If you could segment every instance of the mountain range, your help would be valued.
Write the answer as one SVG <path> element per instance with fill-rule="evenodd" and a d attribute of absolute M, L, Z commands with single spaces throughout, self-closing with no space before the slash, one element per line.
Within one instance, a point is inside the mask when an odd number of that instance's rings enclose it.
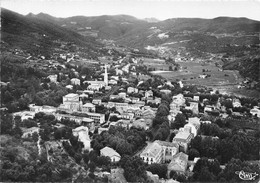
<path fill-rule="evenodd" d="M 58 18 L 47 14 L 41 13 L 35 15 L 31 13 L 25 16 L 3 8 L 1 10 L 1 19 L 2 23 L 1 32 L 2 42 L 12 47 L 18 47 L 35 52 L 51 52 L 57 45 L 57 41 L 64 41 L 86 48 L 86 52 L 91 52 L 95 55 L 103 45 L 97 40 L 112 40 L 118 45 L 122 45 L 126 47 L 136 48 L 140 50 L 147 50 L 149 47 L 156 51 L 170 52 L 173 55 L 179 54 L 181 49 L 185 55 L 188 52 L 195 56 L 200 56 L 206 53 L 211 54 L 220 53 L 231 57 L 241 55 L 239 62 L 232 62 L 232 67 L 239 68 L 239 63 L 245 59 L 248 61 L 248 54 L 252 57 L 257 58 L 260 41 L 259 37 L 260 29 L 260 21 L 252 20 L 245 18 L 219 17 L 212 19 L 188 18 L 174 18 L 161 21 L 151 18 L 142 20 L 128 15 L 118 15 L 112 16 L 108 15 L 87 17 L 85 16 L 77 16 L 65 18 Z"/>

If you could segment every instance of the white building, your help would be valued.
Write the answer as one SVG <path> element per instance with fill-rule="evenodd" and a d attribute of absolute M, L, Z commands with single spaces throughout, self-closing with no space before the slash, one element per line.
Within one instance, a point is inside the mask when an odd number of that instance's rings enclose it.
<path fill-rule="evenodd" d="M 81 102 L 79 95 L 77 94 L 71 93 L 69 94 L 68 94 L 64 96 L 63 97 L 63 105 L 62 103 L 59 107 L 59 109 L 63 110 L 61 109 L 72 111 L 80 111 L 82 106 L 82 100 Z"/>
<path fill-rule="evenodd" d="M 94 105 L 91 103 L 87 103 L 83 105 L 82 108 L 82 112 L 95 112 L 95 105 Z"/>
<path fill-rule="evenodd" d="M 163 150 L 162 146 L 157 143 L 150 143 L 144 150 L 140 155 L 141 159 L 146 163 L 150 164 L 155 163 L 161 163 L 163 158 Z"/>
<path fill-rule="evenodd" d="M 119 162 L 121 158 L 120 154 L 118 153 L 113 149 L 109 147 L 104 147 L 104 148 L 100 150 L 100 155 L 102 156 L 106 156 L 110 158 L 111 160 L 111 162 Z"/>
<path fill-rule="evenodd" d="M 260 109 L 256 106 L 254 106 L 254 108 L 250 110 L 250 113 L 254 116 L 258 116 L 256 117 L 260 118 Z"/>
<path fill-rule="evenodd" d="M 57 110 L 57 108 L 52 106 L 42 105 L 44 106 L 37 106 L 34 104 L 29 104 L 29 108 L 31 112 L 32 111 L 36 113 L 41 112 L 48 114 L 54 114 Z"/>
<path fill-rule="evenodd" d="M 48 75 L 50 76 L 46 77 L 50 79 L 50 82 L 52 82 L 56 83 L 57 81 L 57 77 L 59 76 L 55 75 Z"/>
<path fill-rule="evenodd" d="M 80 79 L 74 78 L 71 79 L 71 84 L 74 85 L 80 85 Z"/>
<path fill-rule="evenodd" d="M 127 93 L 138 93 L 138 89 L 133 87 L 128 87 L 127 89 Z"/>

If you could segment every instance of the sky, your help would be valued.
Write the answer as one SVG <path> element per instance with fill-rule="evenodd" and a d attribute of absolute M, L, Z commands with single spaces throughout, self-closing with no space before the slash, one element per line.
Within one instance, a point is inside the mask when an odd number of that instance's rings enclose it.
<path fill-rule="evenodd" d="M 49 14 L 56 17 L 67 17 L 81 15 L 88 16 L 111 15 L 125 14 L 134 16 L 141 19 L 153 17 L 162 20 L 170 18 L 213 18 L 221 16 L 238 17 L 244 17 L 260 21 L 260 0 L 0 0 L 1 4 L 1 7 L 11 10 L 24 15 L 31 13 L 37 14 L 41 12 Z"/>

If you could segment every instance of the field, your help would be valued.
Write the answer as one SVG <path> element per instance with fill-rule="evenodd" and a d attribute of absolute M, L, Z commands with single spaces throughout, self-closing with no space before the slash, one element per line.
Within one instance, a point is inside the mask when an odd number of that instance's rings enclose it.
<path fill-rule="evenodd" d="M 252 93 L 245 91 L 241 91 L 247 89 L 238 89 L 237 87 L 239 82 L 243 81 L 243 80 L 239 74 L 238 71 L 230 70 L 221 70 L 217 67 L 216 67 L 214 63 L 210 63 L 204 64 L 206 63 L 190 62 L 177 62 L 181 65 L 181 69 L 177 71 L 164 71 L 160 72 L 160 71 L 153 72 L 154 74 L 159 75 L 171 81 L 176 81 L 180 80 L 185 84 L 190 84 L 207 86 L 219 91 L 224 94 L 225 93 L 229 94 L 234 93 L 243 96 L 255 96 L 259 96 L 259 91 L 257 95 L 256 92 Z M 210 77 L 204 78 L 200 78 L 200 75 L 204 75 L 202 74 L 206 74 L 210 75 Z M 202 71 L 204 70 L 205 72 Z"/>
<path fill-rule="evenodd" d="M 178 71 L 173 71 L 157 73 L 157 74 L 162 76 L 169 80 L 175 81 L 177 80 L 181 80 L 185 83 L 190 84 L 194 84 L 211 86 L 237 84 L 238 80 L 237 72 L 226 70 L 222 71 L 217 67 L 213 64 L 205 64 L 194 62 L 179 62 L 181 69 Z M 211 76 L 207 78 L 199 78 L 201 77 L 199 76 L 205 74 L 211 75 Z M 205 72 L 202 71 L 205 70 Z"/>
<path fill-rule="evenodd" d="M 169 66 L 171 66 L 167 64 L 166 65 L 165 60 L 158 59 L 144 58 L 143 63 L 143 64 L 147 66 L 148 70 L 150 67 L 153 71 L 154 69 L 156 70 L 165 71 L 169 71 Z"/>

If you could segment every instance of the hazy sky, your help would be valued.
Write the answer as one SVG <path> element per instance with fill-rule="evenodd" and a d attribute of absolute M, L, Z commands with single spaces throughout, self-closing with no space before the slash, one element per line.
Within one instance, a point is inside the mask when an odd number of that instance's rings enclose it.
<path fill-rule="evenodd" d="M 154 17 L 158 19 L 163 20 L 168 18 L 185 17 L 208 18 L 214 18 L 220 16 L 242 17 L 246 17 L 251 19 L 260 20 L 260 0 L 0 0 L 1 6 L 21 14 L 25 15 L 31 12 L 35 14 L 42 12 L 58 17 L 66 17 L 80 15 L 90 16 L 105 15 L 128 14 L 140 18 Z"/>

